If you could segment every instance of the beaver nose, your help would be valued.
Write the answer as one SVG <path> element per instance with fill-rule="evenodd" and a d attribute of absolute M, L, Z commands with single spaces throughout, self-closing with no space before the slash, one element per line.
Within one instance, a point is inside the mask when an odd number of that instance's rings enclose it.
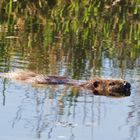
<path fill-rule="evenodd" d="M 130 83 L 126 82 L 124 84 L 124 92 L 125 96 L 130 96 L 131 92 L 130 91 L 131 86 Z"/>
<path fill-rule="evenodd" d="M 124 88 L 126 89 L 130 89 L 131 87 L 130 83 L 126 82 L 124 84 Z"/>

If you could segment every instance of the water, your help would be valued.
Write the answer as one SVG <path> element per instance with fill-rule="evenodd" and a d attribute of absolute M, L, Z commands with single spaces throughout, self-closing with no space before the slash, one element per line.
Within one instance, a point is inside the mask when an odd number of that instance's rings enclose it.
<path fill-rule="evenodd" d="M 13 71 L 19 69 L 29 69 L 41 73 L 63 75 L 78 79 L 88 79 L 93 76 L 97 76 L 107 78 L 122 78 L 128 81 L 132 84 L 132 91 L 131 96 L 127 97 L 117 98 L 94 95 L 88 91 L 80 89 L 80 90 L 72 87 L 60 85 L 53 86 L 49 85 L 38 87 L 25 83 L 20 83 L 16 81 L 2 78 L 0 80 L 1 84 L 0 85 L 1 92 L 0 97 L 0 112 L 1 116 L 0 123 L 1 125 L 0 130 L 0 139 L 8 140 L 37 139 L 45 140 L 48 139 L 53 140 L 60 139 L 68 139 L 72 140 L 83 139 L 97 139 L 95 140 L 106 139 L 123 140 L 140 139 L 139 130 L 139 108 L 140 104 L 139 99 L 139 83 L 140 85 L 139 77 L 140 73 L 139 72 L 138 59 L 133 63 L 134 67 L 132 68 L 127 65 L 128 59 L 124 59 L 122 62 L 116 57 L 112 59 L 108 55 L 106 51 L 102 51 L 100 60 L 92 60 L 93 64 L 90 61 L 89 56 L 95 55 L 95 52 L 86 51 L 89 55 L 86 55 L 84 51 L 79 52 L 76 48 L 67 49 L 66 47 L 62 48 L 60 40 L 56 40 L 53 46 L 48 46 L 48 49 L 36 45 L 29 48 L 24 47 L 24 45 L 20 43 L 24 36 L 20 36 L 20 38 L 6 38 L 7 44 L 9 44 L 6 49 L 4 42 L 1 46 L 6 51 L 1 50 L 1 72 Z M 35 44 L 34 40 L 32 38 L 30 43 Z M 119 67 L 121 62 L 123 67 Z"/>
<path fill-rule="evenodd" d="M 1 0 L 0 5 L 0 72 L 5 72 L 14 71 L 18 69 L 23 70 L 28 70 L 43 74 L 68 76 L 73 79 L 86 80 L 96 76 L 103 78 L 121 78 L 132 83 L 131 96 L 119 98 L 93 95 L 90 91 L 75 88 L 70 86 L 62 85 L 53 85 L 37 86 L 8 79 L 0 78 L 0 140 L 86 140 L 84 139 L 93 140 L 140 140 L 140 91 L 139 87 L 140 83 L 140 46 L 139 37 L 140 33 L 139 26 L 139 2 L 134 1 L 130 2 L 124 0 L 119 2 L 113 3 L 113 1 L 105 2 L 101 2 L 97 0 L 92 3 L 92 1 L 81 1 L 75 0 L 75 2 L 65 1 L 40 1 L 35 2 L 25 1 L 21 2 L 17 0 L 8 2 Z M 116 5 L 113 8 L 112 4 Z"/>

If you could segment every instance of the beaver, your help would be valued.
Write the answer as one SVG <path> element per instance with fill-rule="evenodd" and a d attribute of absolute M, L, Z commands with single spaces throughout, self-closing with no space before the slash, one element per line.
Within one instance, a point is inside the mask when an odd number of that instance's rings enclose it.
<path fill-rule="evenodd" d="M 130 96 L 131 92 L 130 93 L 131 87 L 131 86 L 129 82 L 123 80 L 119 80 L 107 79 L 96 78 L 82 82 L 78 80 L 74 80 L 70 78 L 63 76 L 49 76 L 41 74 L 37 74 L 33 72 L 27 71 L 15 71 L 17 72 L 1 73 L 0 76 L 2 77 L 14 79 L 25 82 L 35 84 L 65 84 L 74 86 L 79 87 L 81 87 L 90 90 L 96 95 L 114 96 Z"/>

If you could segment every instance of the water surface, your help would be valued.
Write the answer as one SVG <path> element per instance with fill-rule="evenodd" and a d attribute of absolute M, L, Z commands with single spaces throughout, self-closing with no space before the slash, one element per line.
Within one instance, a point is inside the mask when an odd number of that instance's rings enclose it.
<path fill-rule="evenodd" d="M 84 1 L 80 4 L 76 1 L 70 4 L 68 0 L 64 3 L 55 2 L 42 5 L 42 0 L 38 3 L 25 2 L 21 3 L 18 1 L 7 3 L 1 0 L 1 10 L 5 13 L 0 15 L 0 72 L 5 72 L 14 71 L 18 69 L 23 70 L 30 70 L 42 74 L 67 76 L 74 79 L 82 80 L 86 80 L 96 76 L 103 78 L 111 78 L 116 79 L 120 78 L 130 82 L 132 86 L 130 96 L 118 98 L 93 95 L 90 91 L 79 89 L 64 85 L 56 85 L 36 86 L 26 83 L 22 83 L 9 79 L 0 78 L 0 125 L 0 139 L 5 140 L 34 140 L 38 139 L 43 140 L 79 140 L 92 139 L 99 140 L 103 139 L 108 140 L 140 140 L 140 91 L 139 87 L 140 83 L 140 72 L 139 17 L 139 6 L 136 6 L 134 2 L 129 2 L 125 1 L 125 9 L 122 2 L 117 4 L 115 9 L 111 7 L 111 2 L 107 3 L 99 3 L 96 1 L 93 3 L 87 2 L 90 6 Z M 49 10 L 45 11 L 43 10 L 49 6 Z M 7 4 L 7 9 L 2 8 Z M 107 9 L 104 11 L 105 6 Z"/>

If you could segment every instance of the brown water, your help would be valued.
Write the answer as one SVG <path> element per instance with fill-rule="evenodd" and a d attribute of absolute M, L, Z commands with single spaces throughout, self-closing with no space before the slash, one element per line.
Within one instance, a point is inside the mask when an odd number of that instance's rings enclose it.
<path fill-rule="evenodd" d="M 71 78 L 81 80 L 89 79 L 96 76 L 103 78 L 121 78 L 130 82 L 132 86 L 131 91 L 131 95 L 127 97 L 118 98 L 93 95 L 91 92 L 81 89 L 74 88 L 69 86 L 59 85 L 34 86 L 30 84 L 22 83 L 12 80 L 0 78 L 0 140 L 61 140 L 103 140 L 140 140 L 140 81 L 140 41 L 139 7 L 138 3 L 125 1 L 125 6 L 120 4 L 113 9 L 107 5 L 111 3 L 98 3 L 98 0 L 94 1 L 94 4 L 89 2 L 91 6 L 87 5 L 85 0 L 80 5 L 77 0 L 72 3 L 65 1 L 67 3 L 52 3 L 48 1 L 51 10 L 46 10 L 45 3 L 43 6 L 43 0 L 38 2 L 33 3 L 24 1 L 23 3 L 18 1 L 11 2 L 0 1 L 0 7 L 1 11 L 0 16 L 0 72 L 5 72 L 14 71 L 18 69 L 34 71 L 41 74 L 69 76 Z"/>

